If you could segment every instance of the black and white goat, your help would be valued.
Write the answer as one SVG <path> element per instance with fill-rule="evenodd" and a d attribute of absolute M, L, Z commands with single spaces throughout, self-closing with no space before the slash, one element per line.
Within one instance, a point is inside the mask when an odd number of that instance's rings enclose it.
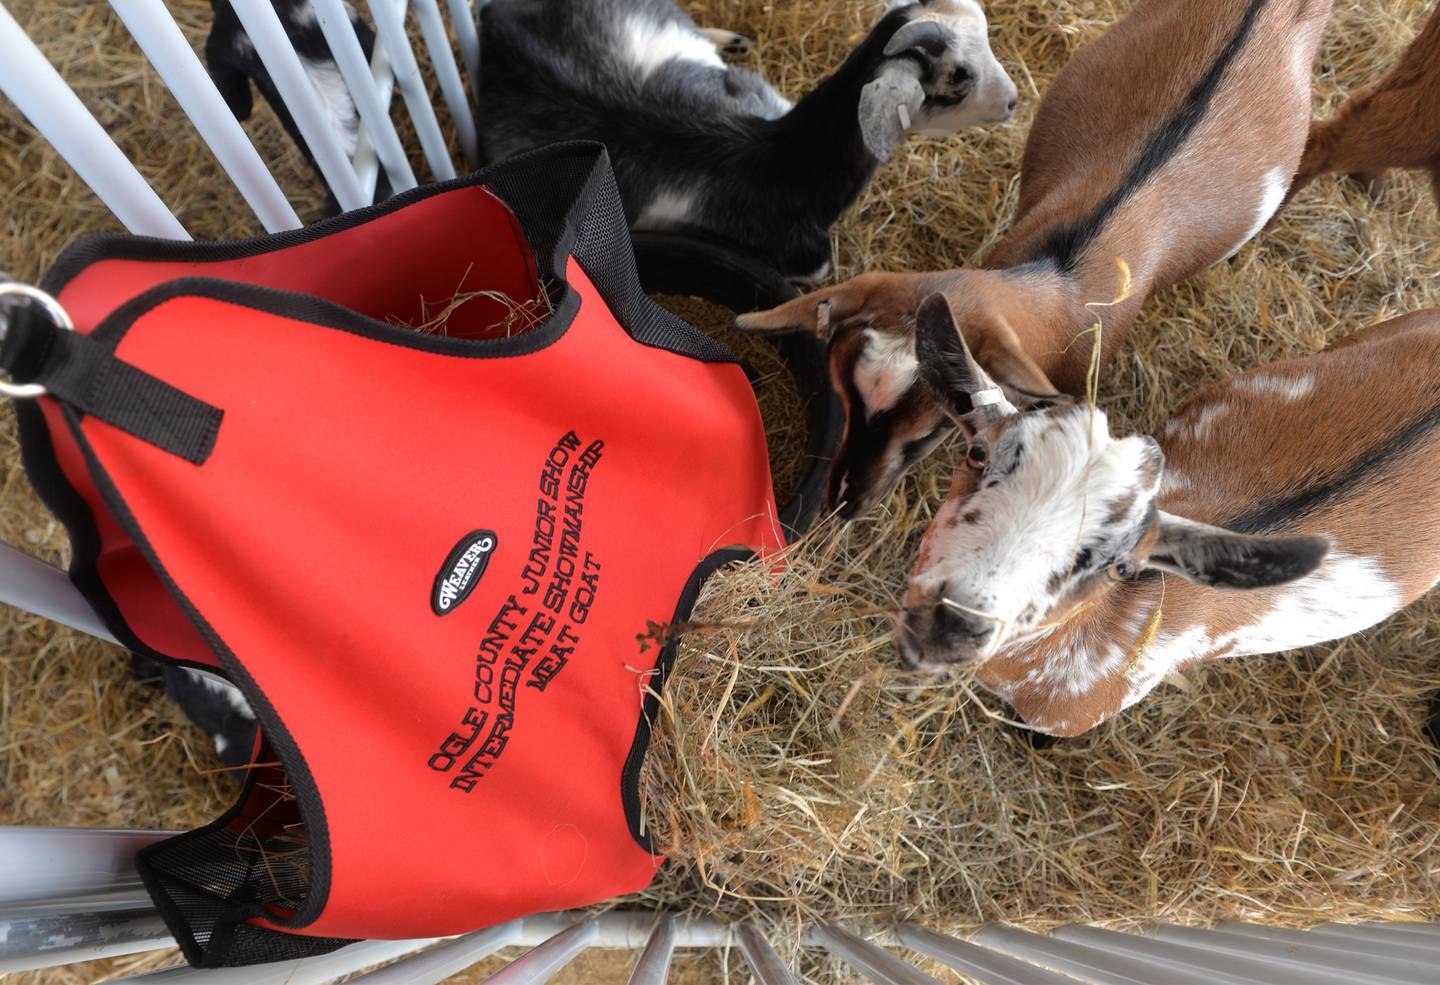
<path fill-rule="evenodd" d="M 229 0 L 211 0 L 214 18 L 204 51 L 209 73 L 235 117 L 245 122 L 253 111 L 252 83 L 258 89 L 307 160 L 315 167 L 315 159 Z M 348 157 L 355 154 L 360 122 L 358 110 L 321 29 L 311 0 L 271 0 L 281 23 Z M 351 3 L 343 3 L 367 59 L 373 55 L 376 34 Z M 388 197 L 388 182 L 382 170 L 376 200 Z M 327 204 L 327 212 L 339 211 L 332 198 Z"/>
<path fill-rule="evenodd" d="M 1004 121 L 1016 107 L 1017 89 L 989 49 L 985 16 L 975 0 L 924 0 L 894 3 L 836 72 L 792 106 L 756 73 L 722 62 L 713 32 L 703 32 L 672 0 L 495 0 L 481 10 L 481 139 L 485 156 L 494 161 L 557 140 L 588 139 L 606 143 L 628 217 L 634 228 L 684 231 L 717 240 L 764 260 L 795 280 L 818 280 L 830 268 L 829 230 L 910 131 L 943 136 L 969 125 Z"/>

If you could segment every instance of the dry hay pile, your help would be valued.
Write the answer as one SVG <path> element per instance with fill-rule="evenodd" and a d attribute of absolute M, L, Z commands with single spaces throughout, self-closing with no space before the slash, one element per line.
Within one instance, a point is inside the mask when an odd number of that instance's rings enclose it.
<path fill-rule="evenodd" d="M 954 928 L 1005 919 L 1039 927 L 1079 920 L 1131 925 L 1153 918 L 1192 923 L 1235 918 L 1299 925 L 1340 918 L 1440 919 L 1440 768 L 1419 730 L 1426 695 L 1440 688 L 1440 602 L 1418 605 L 1366 635 L 1296 653 L 1208 665 L 1088 735 L 1039 751 L 995 719 L 1002 706 L 960 684 L 898 672 L 888 614 L 957 456 L 953 444 L 914 473 L 878 513 L 843 530 L 824 526 L 798 547 L 778 580 L 756 565 L 712 579 L 695 616 L 708 625 L 683 640 L 646 774 L 647 817 L 672 860 L 649 891 L 622 903 L 756 916 L 783 936 L 816 917 L 872 928 L 903 917 Z M 1419 182 L 1401 176 L 1378 205 L 1340 178 L 1320 179 L 1254 245 L 1149 305 L 1100 389 L 1117 428 L 1152 429 L 1197 388 L 1226 374 L 1310 351 L 1367 324 L 1440 301 L 1440 248 L 1435 207 Z M 124 654 L 7 608 L 0 618 L 0 823 L 186 827 L 211 819 L 230 798 L 207 743 L 165 700 L 130 680 Z M 975 260 L 996 239 L 1013 208 L 1023 139 L 1038 99 L 1067 57 L 1124 13 L 1125 2 L 990 0 L 994 47 L 1021 87 L 1023 107 L 1013 124 L 944 141 L 912 141 L 887 167 L 836 233 L 838 273 L 946 267 Z M 77 0 L 7 4 L 195 236 L 228 237 L 256 232 L 248 211 L 107 8 Z M 77 234 L 116 227 L 106 210 L 4 101 L 0 101 L 0 187 L 6 194 L 0 268 L 32 281 Z M 794 97 L 841 60 L 875 18 L 878 2 L 700 0 L 687 4 L 703 25 L 733 29 L 758 39 L 756 61 L 782 92 Z M 1320 65 L 1316 109 L 1332 112 L 1344 92 L 1378 77 L 1415 31 L 1430 5 L 1412 0 L 1339 0 Z M 7 410 L 0 537 L 57 561 L 66 558 L 64 535 L 28 491 Z M 258 108 L 249 130 L 307 220 L 317 217 L 321 191 L 268 112 Z M 168 4 L 197 43 L 209 18 L 204 0 Z M 86 981 L 99 970 L 84 967 L 43 980 Z"/>

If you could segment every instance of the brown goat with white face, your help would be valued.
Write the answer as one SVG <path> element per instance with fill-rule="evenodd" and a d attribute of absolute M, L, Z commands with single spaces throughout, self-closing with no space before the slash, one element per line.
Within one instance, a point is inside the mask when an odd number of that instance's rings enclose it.
<path fill-rule="evenodd" d="M 913 667 L 971 667 L 983 686 L 1008 700 L 1031 727 L 1059 736 L 1084 732 L 1146 696 L 1170 671 L 1202 660 L 1273 652 L 1333 640 L 1373 625 L 1428 591 L 1440 577 L 1440 438 L 1440 309 L 1418 312 L 1355 333 L 1326 351 L 1240 375 L 1197 396 L 1153 438 L 1111 438 L 1105 414 L 1073 400 L 1010 403 L 964 349 L 942 296 L 922 306 L 918 329 L 922 380 L 964 429 L 971 453 L 926 535 L 905 595 L 898 647 Z"/>
<path fill-rule="evenodd" d="M 1383 188 L 1387 173 L 1391 168 L 1427 170 L 1432 178 L 1437 201 L 1440 205 L 1440 4 L 1436 6 L 1424 27 L 1387 76 L 1380 83 L 1352 95 L 1332 120 L 1314 123 L 1291 194 L 1325 172 L 1345 172 L 1370 187 L 1373 196 Z"/>
<path fill-rule="evenodd" d="M 809 330 L 831 339 L 831 374 L 846 404 L 847 432 L 831 472 L 829 498 L 847 518 L 869 510 L 951 431 L 950 422 L 916 380 L 913 312 L 930 292 L 944 292 L 973 352 L 993 379 L 1018 392 L 1081 392 L 1092 349 L 1080 336 L 1095 320 L 1086 303 L 1111 301 L 1120 291 L 1119 259 L 1126 260 L 1133 278 L 1133 297 L 1106 310 L 1101 363 L 1109 362 L 1148 295 L 1234 253 L 1264 226 L 1284 198 L 1302 153 L 1309 122 L 1312 66 L 1331 0 L 1139 0 L 1130 14 L 1076 54 L 1057 77 L 1038 110 L 1024 156 L 1019 207 L 1012 228 L 979 269 L 913 274 L 870 273 L 736 322 L 744 330 L 772 332 Z"/>

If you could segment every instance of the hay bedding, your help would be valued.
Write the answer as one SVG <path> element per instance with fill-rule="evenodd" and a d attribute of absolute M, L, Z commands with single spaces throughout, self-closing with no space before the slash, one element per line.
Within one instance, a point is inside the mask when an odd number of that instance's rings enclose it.
<path fill-rule="evenodd" d="M 914 473 L 877 514 L 842 529 L 824 526 L 795 549 L 783 577 L 745 567 L 712 580 L 695 614 L 703 626 L 683 639 L 645 779 L 647 819 L 672 860 L 651 889 L 624 903 L 756 917 L 785 937 L 809 918 L 837 919 L 864 928 L 910 917 L 953 929 L 1004 919 L 1039 928 L 1079 919 L 1130 927 L 1153 917 L 1182 923 L 1244 918 L 1294 926 L 1335 919 L 1440 919 L 1440 768 L 1419 730 L 1426 696 L 1440 687 L 1440 599 L 1418 605 L 1363 636 L 1295 653 L 1204 666 L 1093 733 L 1039 751 L 995 719 L 1002 707 L 955 684 L 898 672 L 887 615 L 957 457 L 951 446 Z M 1149 305 L 1099 391 L 1117 426 L 1151 430 L 1198 387 L 1223 375 L 1313 350 L 1366 324 L 1440 301 L 1440 230 L 1428 192 L 1406 175 L 1377 204 L 1339 178 L 1320 179 L 1251 247 Z M 0 823 L 184 827 L 210 820 L 231 797 L 205 739 L 156 693 L 131 681 L 124 654 L 9 608 L 0 617 Z M 1127 4 L 1102 0 L 990 2 L 995 48 L 1020 85 L 1024 104 L 1014 124 L 906 146 L 835 233 L 840 276 L 866 269 L 933 269 L 974 260 L 993 242 L 1013 208 L 1023 138 L 1038 98 L 1069 54 L 1123 14 Z M 223 237 L 254 233 L 248 212 L 105 6 L 49 0 L 8 5 L 196 236 Z M 0 110 L 0 187 L 6 193 L 0 267 L 32 281 L 77 234 L 115 227 L 106 211 L 6 102 Z M 755 36 L 766 75 L 791 96 L 839 61 L 875 16 L 872 4 L 714 0 L 689 4 L 701 22 Z M 1344 92 L 1378 77 L 1419 25 L 1430 5 L 1407 0 L 1338 0 L 1320 65 L 1316 109 L 1332 113 Z M 27 489 L 9 411 L 5 411 L 0 537 L 62 562 L 65 538 Z M 305 217 L 315 218 L 322 194 L 268 112 L 258 111 L 250 131 Z M 155 963 L 153 956 L 47 974 L 44 981 L 82 981 Z M 198 44 L 209 5 L 187 0 L 169 5 Z M 828 965 L 806 970 L 829 981 Z"/>

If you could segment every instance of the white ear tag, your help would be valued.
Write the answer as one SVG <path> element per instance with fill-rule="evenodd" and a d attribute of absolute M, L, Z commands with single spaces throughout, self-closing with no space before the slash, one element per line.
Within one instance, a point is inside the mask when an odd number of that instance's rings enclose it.
<path fill-rule="evenodd" d="M 969 395 L 973 408 L 980 408 L 999 404 L 1004 401 L 1003 392 L 998 388 L 992 387 L 973 392 Z"/>
<path fill-rule="evenodd" d="M 899 119 L 903 130 L 908 132 L 911 127 L 911 119 L 908 107 L 903 102 L 897 106 Z"/>

